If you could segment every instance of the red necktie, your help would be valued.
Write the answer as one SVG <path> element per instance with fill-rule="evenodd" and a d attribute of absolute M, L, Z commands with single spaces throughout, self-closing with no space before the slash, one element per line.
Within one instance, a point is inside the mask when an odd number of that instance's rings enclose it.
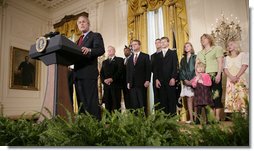
<path fill-rule="evenodd" d="M 138 59 L 137 54 L 135 54 L 134 61 L 134 66 L 137 62 L 137 57 Z"/>
<path fill-rule="evenodd" d="M 84 35 L 81 35 L 78 42 L 78 46 L 81 46 L 82 44 Z"/>

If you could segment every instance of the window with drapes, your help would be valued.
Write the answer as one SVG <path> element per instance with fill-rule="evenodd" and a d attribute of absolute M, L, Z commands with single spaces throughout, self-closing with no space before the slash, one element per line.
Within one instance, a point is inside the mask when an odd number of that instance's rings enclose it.
<path fill-rule="evenodd" d="M 153 32 L 156 34 L 151 36 L 155 36 L 158 34 L 157 30 L 163 30 L 164 34 L 163 36 L 169 37 L 170 41 L 170 48 L 177 48 L 177 53 L 180 60 L 183 52 L 183 47 L 185 42 L 189 41 L 189 34 L 186 11 L 185 0 L 128 0 L 128 22 L 127 20 L 128 28 L 128 33 L 132 33 L 128 37 L 129 43 L 131 39 L 139 39 L 142 44 L 142 51 L 148 53 L 149 46 L 151 42 L 150 36 Z M 153 19 L 152 15 L 156 18 L 156 15 L 159 16 L 160 8 L 161 10 L 163 27 L 159 27 L 157 23 L 160 22 L 159 21 L 152 26 Z M 153 37 L 154 41 L 157 37 Z M 154 27 L 156 29 L 150 29 Z M 156 22 L 156 19 L 153 21 Z"/>
<path fill-rule="evenodd" d="M 162 8 L 157 9 L 159 10 L 149 11 L 147 14 L 147 19 L 148 39 L 147 37 L 148 43 L 148 54 L 152 54 L 152 53 L 156 52 L 155 41 L 158 38 L 160 38 L 164 36 L 164 32 L 163 17 Z"/>
<path fill-rule="evenodd" d="M 137 39 L 141 41 L 141 50 L 146 53 L 150 54 L 150 55 L 156 51 L 155 44 L 155 39 L 160 38 L 164 36 L 168 37 L 170 40 L 170 48 L 177 48 L 178 59 L 180 60 L 182 56 L 184 43 L 189 40 L 189 34 L 186 11 L 185 0 L 128 0 L 128 18 L 127 23 L 128 27 L 128 43 L 133 39 Z M 148 107 L 152 112 L 153 103 L 153 92 L 150 88 L 149 93 L 149 98 Z"/>
<path fill-rule="evenodd" d="M 147 46 L 148 44 L 148 49 L 147 53 L 151 55 L 152 54 L 155 52 L 156 52 L 155 41 L 158 38 L 160 38 L 164 36 L 163 17 L 162 9 L 161 6 L 158 10 L 150 11 L 148 11 L 147 16 L 147 33 L 148 37 L 147 39 L 148 41 Z M 152 89 L 152 87 L 149 87 L 149 100 L 148 105 L 150 109 L 151 112 L 154 105 L 154 95 Z"/>

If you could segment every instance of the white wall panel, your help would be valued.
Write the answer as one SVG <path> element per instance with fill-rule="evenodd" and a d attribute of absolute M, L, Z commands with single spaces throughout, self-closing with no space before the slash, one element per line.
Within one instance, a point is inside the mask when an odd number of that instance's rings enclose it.
<path fill-rule="evenodd" d="M 33 7 L 28 8 L 24 0 L 24 4 L 20 1 L 13 1 L 9 0 L 11 1 L 7 1 L 8 6 L 4 8 L 3 25 L 3 29 L 1 29 L 4 38 L 1 40 L 2 44 L 0 47 L 1 51 L 0 52 L 1 56 L 0 65 L 0 77 L 1 81 L 0 86 L 1 96 L 0 101 L 3 106 L 4 115 L 8 116 L 19 115 L 25 112 L 29 112 L 40 111 L 42 103 L 44 97 L 46 73 L 46 66 L 41 64 L 39 65 L 38 72 L 40 73 L 39 78 L 39 91 L 22 90 L 14 89 L 10 89 L 10 77 L 11 65 L 10 61 L 11 51 L 10 47 L 15 47 L 27 50 L 29 51 L 30 47 L 40 35 L 47 33 L 49 28 L 48 26 L 49 18 L 46 17 L 47 12 L 39 8 Z"/>
<path fill-rule="evenodd" d="M 249 39 L 248 34 L 249 32 L 247 8 L 248 4 L 246 4 L 246 0 L 212 0 L 214 1 L 208 0 L 186 0 L 187 14 L 189 25 L 190 34 L 190 38 L 189 41 L 193 44 L 194 48 L 197 52 L 201 50 L 200 38 L 203 33 L 211 33 L 212 27 L 211 25 L 216 23 L 216 18 L 220 18 L 221 13 L 223 12 L 225 16 L 226 17 L 230 17 L 231 13 L 233 16 L 238 17 L 240 21 L 240 25 L 242 28 L 242 43 L 241 45 L 243 50 L 248 51 L 249 49 L 248 42 L 249 44 Z"/>

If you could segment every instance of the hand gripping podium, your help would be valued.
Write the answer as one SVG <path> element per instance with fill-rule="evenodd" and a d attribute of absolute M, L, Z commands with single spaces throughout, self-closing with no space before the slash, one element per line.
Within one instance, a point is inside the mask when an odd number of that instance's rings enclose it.
<path fill-rule="evenodd" d="M 38 51 L 37 43 L 31 46 L 29 54 L 31 58 L 41 60 L 44 64 L 48 66 L 47 80 L 46 91 L 41 112 L 44 115 L 49 118 L 51 117 L 48 111 L 54 116 L 58 115 L 66 117 L 66 110 L 70 111 L 72 114 L 73 110 L 68 84 L 68 66 L 73 64 L 82 59 L 81 47 L 71 41 L 65 37 L 60 35 L 56 35 L 49 40 L 47 40 L 47 43 L 43 52 Z M 43 116 L 40 116 L 39 120 L 43 120 Z"/>

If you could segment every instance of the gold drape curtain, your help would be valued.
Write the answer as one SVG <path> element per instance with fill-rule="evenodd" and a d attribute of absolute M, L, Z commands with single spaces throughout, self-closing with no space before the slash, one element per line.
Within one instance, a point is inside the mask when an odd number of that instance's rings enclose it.
<path fill-rule="evenodd" d="M 174 47 L 173 46 L 173 35 L 175 36 L 178 59 L 180 60 L 183 54 L 183 49 L 184 43 L 188 41 L 189 39 L 189 31 L 188 27 L 186 9 L 185 0 L 177 0 L 171 1 L 173 0 L 167 0 L 169 1 L 165 1 L 164 5 L 162 7 L 163 14 L 164 28 L 164 32 L 166 37 L 169 37 L 170 41 L 170 48 Z"/>
<path fill-rule="evenodd" d="M 147 53 L 147 14 L 146 1 L 138 0 L 129 0 L 128 3 L 128 31 L 129 35 L 128 40 L 129 42 L 134 39 L 137 39 L 141 41 L 141 49 L 142 51 Z"/>
<path fill-rule="evenodd" d="M 147 25 L 147 12 L 156 10 L 162 7 L 163 17 L 164 35 L 170 39 L 170 48 L 172 48 L 174 43 L 173 39 L 175 38 L 176 45 L 178 57 L 178 60 L 180 60 L 182 56 L 184 43 L 189 40 L 189 31 L 188 27 L 186 9 L 185 0 L 128 0 L 128 18 L 127 22 L 128 26 L 128 42 L 134 39 L 139 39 L 142 44 L 142 52 L 148 53 L 147 46 L 148 48 L 147 39 L 147 30 L 148 32 Z M 186 119 L 185 112 L 184 108 L 181 112 L 181 118 L 184 122 Z M 150 104 L 148 104 L 149 109 Z M 184 102 L 184 106 L 186 105 Z"/>
<path fill-rule="evenodd" d="M 74 41 L 78 41 L 77 40 L 81 34 L 82 33 L 78 30 L 77 23 L 77 19 L 73 20 L 71 20 L 63 24 L 63 25 L 56 28 L 55 27 L 55 31 L 61 32 L 59 33 L 63 35 L 64 35 L 69 38 L 70 37 L 74 36 Z"/>
<path fill-rule="evenodd" d="M 128 28 L 128 39 L 129 43 L 132 39 L 138 39 L 141 41 L 142 45 L 142 50 L 146 52 L 147 52 L 147 11 L 152 11 L 162 7 L 163 14 L 164 30 L 164 36 L 169 37 L 170 41 L 170 48 L 174 47 L 173 46 L 173 37 L 175 36 L 177 51 L 177 52 L 179 59 L 180 59 L 183 53 L 183 44 L 189 40 L 189 33 L 187 19 L 185 0 L 128 0 L 128 22 L 127 20 Z"/>
<path fill-rule="evenodd" d="M 133 39 L 139 39 L 141 42 L 141 49 L 142 51 L 147 53 L 148 52 L 147 49 L 147 14 L 145 11 L 144 13 L 139 15 L 135 17 L 134 22 L 134 30 L 133 30 L 134 36 L 135 38 Z"/>

